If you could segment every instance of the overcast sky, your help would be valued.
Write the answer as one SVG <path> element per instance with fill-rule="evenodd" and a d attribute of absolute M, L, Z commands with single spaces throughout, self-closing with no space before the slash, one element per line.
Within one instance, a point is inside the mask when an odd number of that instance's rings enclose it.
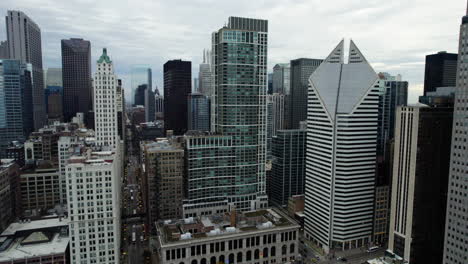
<path fill-rule="evenodd" d="M 300 57 L 325 58 L 342 38 L 352 38 L 376 71 L 384 71 L 394 74 L 402 74 L 404 80 L 409 81 L 410 89 L 409 102 L 416 102 L 418 96 L 422 93 L 425 55 L 440 51 L 457 52 L 459 26 L 466 7 L 466 0 L 229 0 L 145 0 L 0 0 L 0 14 L 4 15 L 10 9 L 23 11 L 41 27 L 44 67 L 61 67 L 60 40 L 73 37 L 83 38 L 91 41 L 93 63 L 100 55 L 103 47 L 107 47 L 118 74 L 123 79 L 128 96 L 130 83 L 130 68 L 132 64 L 147 64 L 152 66 L 154 82 L 162 93 L 162 67 L 167 60 L 179 58 L 192 61 L 193 77 L 198 74 L 198 65 L 202 59 L 202 50 L 211 46 L 211 33 L 224 25 L 230 15 L 265 19 L 269 20 L 269 72 L 276 63 L 286 62 Z M 0 40 L 6 39 L 4 20 L 0 21 Z"/>

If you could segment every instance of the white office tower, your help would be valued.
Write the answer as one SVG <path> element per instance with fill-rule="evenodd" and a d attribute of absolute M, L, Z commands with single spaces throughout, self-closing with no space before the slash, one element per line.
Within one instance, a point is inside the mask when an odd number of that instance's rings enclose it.
<path fill-rule="evenodd" d="M 71 240 L 70 247 L 71 264 L 94 263 L 119 263 L 120 251 L 121 228 L 120 198 L 121 188 L 120 179 L 122 164 L 120 154 L 120 145 L 116 144 L 116 148 L 112 151 L 95 151 L 91 148 L 82 148 L 79 154 L 70 157 L 66 166 L 69 214 L 70 218 L 69 228 Z"/>
<path fill-rule="evenodd" d="M 314 72 L 309 78 L 306 157 L 305 222 L 306 237 L 313 240 L 327 252 L 333 248 L 340 249 L 347 249 L 363 246 L 369 242 L 372 234 L 377 129 L 378 107 L 378 97 L 379 91 L 376 73 L 353 42 L 350 42 L 349 60 L 348 64 L 344 64 L 344 41 L 341 41 L 328 57 Z"/>
<path fill-rule="evenodd" d="M 94 77 L 94 96 L 95 120 L 96 142 L 98 146 L 111 146 L 115 148 L 118 142 L 119 144 L 117 115 L 118 109 L 118 96 L 117 94 L 119 89 L 117 76 L 114 73 L 113 63 L 112 62 L 107 54 L 107 49 L 103 48 L 103 53 L 97 62 L 97 68 Z"/>
<path fill-rule="evenodd" d="M 451 159 L 448 189 L 446 223 L 444 249 L 444 263 L 449 264 L 468 264 L 468 171 L 468 84 L 466 78 L 468 74 L 468 7 L 467 14 L 462 19 L 462 23 L 460 27 L 459 47 L 455 99 L 453 121 Z"/>

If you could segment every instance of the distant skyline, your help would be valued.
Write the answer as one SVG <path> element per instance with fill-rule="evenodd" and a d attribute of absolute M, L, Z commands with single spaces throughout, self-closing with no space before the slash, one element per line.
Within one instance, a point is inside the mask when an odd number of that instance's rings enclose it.
<path fill-rule="evenodd" d="M 53 0 L 2 0 L 0 4 L 0 15 L 4 17 L 8 10 L 22 10 L 41 27 L 44 68 L 61 67 L 60 39 L 83 38 L 91 41 L 93 63 L 97 60 L 103 47 L 107 47 L 109 54 L 113 59 L 117 75 L 122 78 L 127 98 L 130 98 L 131 79 L 130 74 L 131 64 L 149 64 L 153 71 L 153 82 L 162 94 L 163 88 L 163 64 L 170 59 L 192 60 L 192 76 L 198 76 L 198 65 L 203 60 L 203 49 L 211 48 L 211 33 L 219 29 L 219 25 L 227 22 L 229 16 L 249 17 L 269 20 L 269 39 L 268 72 L 272 72 L 274 65 L 302 57 L 323 59 L 339 40 L 352 38 L 364 53 L 376 71 L 386 71 L 393 75 L 400 74 L 409 82 L 409 103 L 414 103 L 423 90 L 425 56 L 440 51 L 457 53 L 460 18 L 466 13 L 466 0 L 437 1 L 433 0 L 359 0 L 332 0 L 324 2 L 319 0 L 221 1 L 212 0 L 138 1 L 127 2 L 80 0 L 65 1 Z M 5 22 L 2 18 L 0 25 L 0 40 L 6 40 Z"/>

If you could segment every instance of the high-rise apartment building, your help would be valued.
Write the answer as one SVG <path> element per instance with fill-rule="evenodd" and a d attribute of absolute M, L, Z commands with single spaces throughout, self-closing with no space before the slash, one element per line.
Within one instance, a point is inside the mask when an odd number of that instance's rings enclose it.
<path fill-rule="evenodd" d="M 25 14 L 20 11 L 14 11 L 8 10 L 6 18 L 6 23 L 7 41 L 9 49 L 9 59 L 13 59 L 18 60 L 22 63 L 30 63 L 32 66 L 32 81 L 33 85 L 32 94 L 32 103 L 30 107 L 32 108 L 34 120 L 34 129 L 40 129 L 46 122 L 46 118 L 44 94 L 44 87 L 42 62 L 41 31 L 38 25 Z"/>
<path fill-rule="evenodd" d="M 89 111 L 93 110 L 93 97 L 91 71 L 91 45 L 90 41 L 76 38 L 67 39 L 61 40 L 62 64 L 63 88 L 63 101 L 64 121 L 68 122 L 79 112 L 88 115 Z"/>
<path fill-rule="evenodd" d="M 188 95 L 188 130 L 210 131 L 211 126 L 210 125 L 210 101 L 208 96 L 198 93 L 193 93 Z"/>
<path fill-rule="evenodd" d="M 196 91 L 206 96 L 210 96 L 210 95 L 212 91 L 213 77 L 211 69 L 211 52 L 208 50 L 204 50 L 203 55 L 203 61 L 199 66 L 199 75 L 198 80 L 199 84 L 198 87 L 199 91 Z"/>
<path fill-rule="evenodd" d="M 33 98 L 32 69 L 31 64 L 27 64 L 23 63 L 18 60 L 0 60 L 0 78 L 3 80 L 0 83 L 0 157 L 6 158 L 6 149 L 12 141 L 24 142 L 34 128 L 33 116 Z"/>
<path fill-rule="evenodd" d="M 94 99 L 96 142 L 98 146 L 110 146 L 114 148 L 119 144 L 119 137 L 118 132 L 119 128 L 118 123 L 118 106 L 117 101 L 119 86 L 117 77 L 114 73 L 114 67 L 112 62 L 107 54 L 107 50 L 105 47 L 102 54 L 97 62 L 97 70 L 94 76 Z"/>
<path fill-rule="evenodd" d="M 177 142 L 166 140 L 156 142 L 152 142 L 143 146 L 144 157 L 146 172 L 146 193 L 147 197 L 145 197 L 149 216 L 149 222 L 152 230 L 156 221 L 160 220 L 182 218 L 182 210 L 183 188 L 184 182 L 183 178 L 184 174 L 184 149 Z"/>
<path fill-rule="evenodd" d="M 86 263 L 99 263 L 118 264 L 120 260 L 121 222 L 121 191 L 122 161 L 120 146 L 118 143 L 115 149 L 106 151 L 100 151 L 89 148 L 84 148 L 69 158 L 66 167 L 68 200 L 69 228 L 71 240 L 70 249 L 71 263 L 75 264 Z"/>
<path fill-rule="evenodd" d="M 266 108 L 268 21 L 266 20 L 235 17 L 230 17 L 227 25 L 212 34 L 212 41 L 214 84 L 214 92 L 212 96 L 212 114 L 212 131 L 225 136 L 232 136 L 234 150 L 236 158 L 234 162 L 235 166 L 234 176 L 229 179 L 230 192 L 222 195 L 227 197 L 230 204 L 235 205 L 238 210 L 253 210 L 267 205 L 265 178 L 267 118 Z"/>
<path fill-rule="evenodd" d="M 443 51 L 436 54 L 427 55 L 426 58 L 425 70 L 424 87 L 424 96 L 428 92 L 432 92 L 436 91 L 436 87 L 440 87 L 455 86 L 456 80 L 457 62 L 458 56 L 457 54 L 449 53 Z"/>
<path fill-rule="evenodd" d="M 187 131 L 188 117 L 187 108 L 188 110 L 188 96 L 191 92 L 191 61 L 171 60 L 164 64 L 164 112 L 165 130 L 173 130 L 174 135 L 182 135 Z"/>
<path fill-rule="evenodd" d="M 450 145 L 452 128 L 453 108 L 436 107 L 432 108 L 425 105 L 397 107 L 395 129 L 395 145 L 393 167 L 389 241 L 388 246 L 390 251 L 402 258 L 409 263 L 442 263 L 446 204 L 447 206 L 447 191 L 450 157 Z"/>
<path fill-rule="evenodd" d="M 288 106 L 290 116 L 289 124 L 288 128 L 297 129 L 299 128 L 299 122 L 307 120 L 307 100 L 308 92 L 309 78 L 314 71 L 319 67 L 323 60 L 317 59 L 299 58 L 301 59 L 291 60 L 290 65 L 290 92 Z"/>
<path fill-rule="evenodd" d="M 287 206 L 289 198 L 295 195 L 299 195 L 304 194 L 305 182 L 305 161 L 306 151 L 305 147 L 306 141 L 306 130 L 278 130 L 272 141 L 272 173 L 270 181 L 271 185 L 271 193 L 270 202 L 278 206 Z"/>
<path fill-rule="evenodd" d="M 308 100 L 307 139 L 306 155 L 305 226 L 306 237 L 310 238 L 327 252 L 332 248 L 346 249 L 360 247 L 370 242 L 373 226 L 377 131 L 379 92 L 378 79 L 377 75 L 352 40 L 350 44 L 348 65 L 344 63 L 344 41 L 343 39 L 322 64 L 313 72 L 309 79 L 310 86 Z"/>
<path fill-rule="evenodd" d="M 456 80 L 456 84 L 452 140 L 448 190 L 444 249 L 443 264 L 460 264 L 468 262 L 468 244 L 467 240 L 468 228 L 467 222 L 468 216 L 468 156 L 467 152 L 468 144 L 468 124 L 467 120 L 468 114 L 468 86 L 466 79 L 468 62 L 466 59 L 468 48 L 466 44 L 468 39 L 468 7 L 467 13 L 462 19 L 462 23 L 460 27 L 459 44 L 459 48 L 460 60 L 458 60 Z"/>

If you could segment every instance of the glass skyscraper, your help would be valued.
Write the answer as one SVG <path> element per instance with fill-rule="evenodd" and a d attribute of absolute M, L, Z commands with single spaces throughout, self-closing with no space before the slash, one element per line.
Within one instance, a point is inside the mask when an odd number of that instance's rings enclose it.
<path fill-rule="evenodd" d="M 214 85 L 214 90 L 212 96 L 212 130 L 224 136 L 231 136 L 234 149 L 235 161 L 234 174 L 228 180 L 226 184 L 230 186 L 224 194 L 228 199 L 229 203 L 234 205 L 241 210 L 251 210 L 265 206 L 267 202 L 265 183 L 266 142 L 266 104 L 267 82 L 267 55 L 268 21 L 264 20 L 235 17 L 230 17 L 227 26 L 212 34 L 212 41 Z"/>
<path fill-rule="evenodd" d="M 134 105 L 136 104 L 135 99 L 135 95 L 137 90 L 141 85 L 145 85 L 151 89 L 152 87 L 152 73 L 151 68 L 147 65 L 133 65 L 131 68 L 131 86 L 132 98 L 132 102 Z"/>
<path fill-rule="evenodd" d="M 33 97 L 32 74 L 32 65 L 23 63 L 18 60 L 0 60 L 0 157 L 6 158 L 5 151 L 11 141 L 24 141 L 33 130 L 33 111 L 32 107 Z"/>

